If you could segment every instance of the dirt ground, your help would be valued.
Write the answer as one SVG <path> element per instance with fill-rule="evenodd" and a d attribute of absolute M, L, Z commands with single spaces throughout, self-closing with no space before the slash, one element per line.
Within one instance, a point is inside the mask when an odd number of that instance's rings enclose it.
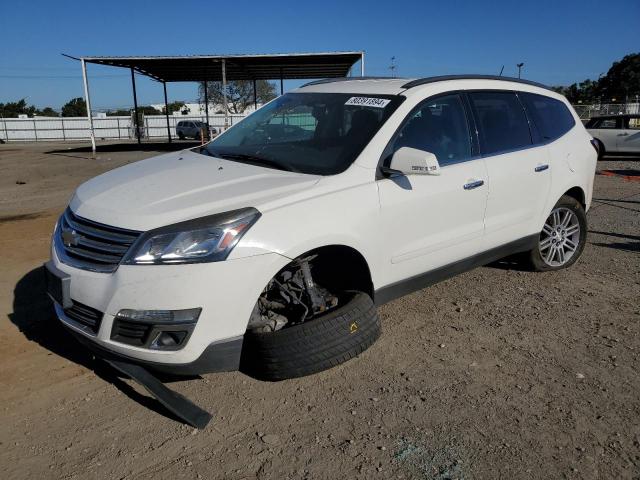
<path fill-rule="evenodd" d="M 530 273 L 506 262 L 475 270 L 383 306 L 380 310 L 384 331 L 380 340 L 357 359 L 329 371 L 305 378 L 275 383 L 259 382 L 240 373 L 215 374 L 171 383 L 171 387 L 215 414 L 211 424 L 202 432 L 178 423 L 131 381 L 118 378 L 94 360 L 56 323 L 43 291 L 41 265 L 48 257 L 49 233 L 75 187 L 84 180 L 111 168 L 156 154 L 161 146 L 149 145 L 142 153 L 134 147 L 107 146 L 94 158 L 78 145 L 60 144 L 0 144 L 0 410 L 0 471 L 3 479 L 106 479 L 175 478 L 238 479 L 340 478 L 493 479 L 537 478 L 640 479 L 640 182 L 597 175 L 587 246 L 581 259 L 572 269 L 548 274 Z M 623 170 L 636 178 L 640 172 L 640 159 L 601 161 L 599 169 Z"/>

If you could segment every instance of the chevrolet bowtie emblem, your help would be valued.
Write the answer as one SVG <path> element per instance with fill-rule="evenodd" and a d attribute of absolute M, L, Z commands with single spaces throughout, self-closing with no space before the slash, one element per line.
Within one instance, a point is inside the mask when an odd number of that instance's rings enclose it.
<path fill-rule="evenodd" d="M 77 246 L 81 237 L 73 230 L 66 230 L 62 232 L 62 240 L 64 245 L 68 247 L 75 246 Z"/>

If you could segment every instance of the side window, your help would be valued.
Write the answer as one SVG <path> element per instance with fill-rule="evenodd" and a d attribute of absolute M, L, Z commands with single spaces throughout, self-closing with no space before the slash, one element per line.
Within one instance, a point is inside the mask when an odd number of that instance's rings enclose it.
<path fill-rule="evenodd" d="M 541 141 L 545 142 L 557 139 L 569 131 L 575 124 L 574 118 L 564 103 L 560 101 L 541 95 L 523 92 L 517 93 L 525 105 L 527 112 L 532 120 L 538 132 Z"/>
<path fill-rule="evenodd" d="M 481 151 L 484 155 L 488 155 L 529 146 L 532 142 L 526 115 L 518 98 L 514 93 L 503 91 L 494 91 L 490 92 L 474 92 L 469 95 L 476 117 L 478 124 Z"/>
<path fill-rule="evenodd" d="M 598 129 L 622 129 L 622 118 L 603 118 L 598 121 L 593 128 Z"/>
<path fill-rule="evenodd" d="M 182 127 L 184 126 L 184 122 L 180 121 L 180 123 L 179 121 L 177 125 L 178 127 Z"/>
<path fill-rule="evenodd" d="M 396 137 L 393 146 L 393 152 L 405 146 L 429 152 L 435 154 L 440 164 L 445 165 L 465 160 L 471 157 L 472 151 L 470 132 L 463 104 L 459 95 L 447 95 L 425 101 L 417 110 L 413 112 Z"/>

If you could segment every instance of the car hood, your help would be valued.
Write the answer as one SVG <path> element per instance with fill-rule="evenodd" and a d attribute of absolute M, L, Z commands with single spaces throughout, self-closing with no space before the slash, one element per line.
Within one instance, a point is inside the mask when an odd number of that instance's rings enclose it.
<path fill-rule="evenodd" d="M 225 160 L 185 150 L 151 158 L 118 168 L 87 181 L 78 188 L 70 203 L 71 209 L 79 216 L 105 224 L 135 230 L 147 230 L 191 219 L 244 207 L 256 207 L 310 188 L 318 182 L 319 176 L 294 173 Z"/>

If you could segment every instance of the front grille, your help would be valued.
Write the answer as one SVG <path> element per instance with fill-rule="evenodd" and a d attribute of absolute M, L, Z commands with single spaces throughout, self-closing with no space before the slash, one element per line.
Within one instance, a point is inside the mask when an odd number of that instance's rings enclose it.
<path fill-rule="evenodd" d="M 123 343 L 136 346 L 142 346 L 146 344 L 153 326 L 149 324 L 124 320 L 116 317 L 114 320 L 110 339 Z"/>
<path fill-rule="evenodd" d="M 65 263 L 78 268 L 103 272 L 110 272 L 114 271 L 131 245 L 139 236 L 141 232 L 104 225 L 77 216 L 68 208 L 61 217 L 56 237 L 56 248 L 61 260 Z"/>
<path fill-rule="evenodd" d="M 72 307 L 64 310 L 65 315 L 70 319 L 90 329 L 95 335 L 98 332 L 102 318 L 103 313 L 93 308 L 72 300 L 73 304 Z"/>

